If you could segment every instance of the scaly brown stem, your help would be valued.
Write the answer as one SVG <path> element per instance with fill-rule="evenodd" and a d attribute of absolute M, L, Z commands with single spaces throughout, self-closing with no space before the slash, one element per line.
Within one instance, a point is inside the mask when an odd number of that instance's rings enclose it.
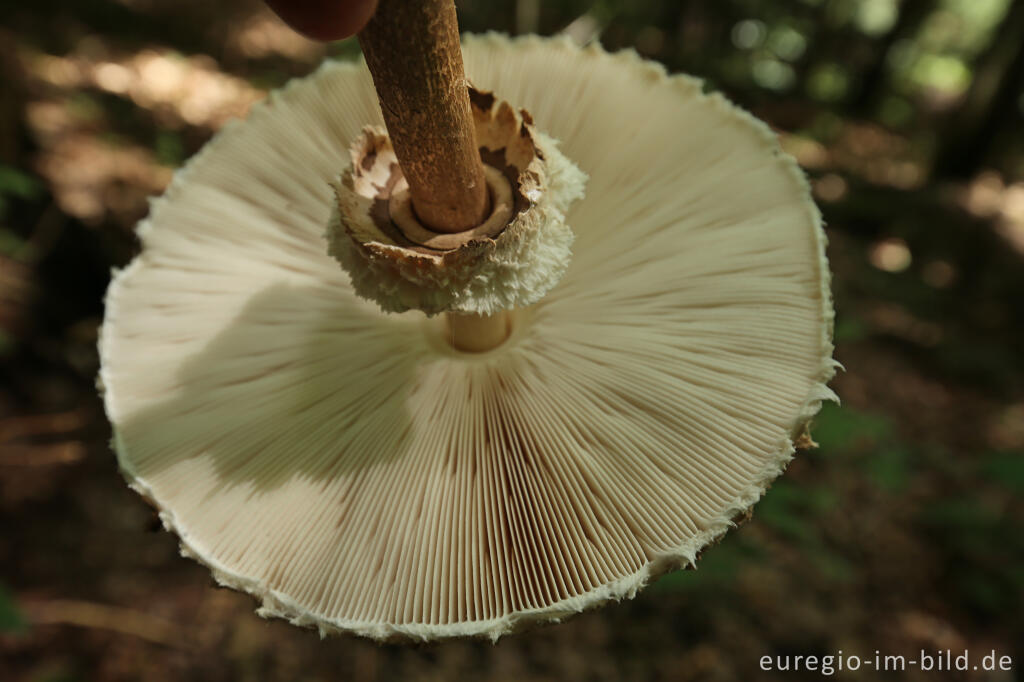
<path fill-rule="evenodd" d="M 389 134 L 404 175 L 408 182 L 414 210 L 422 224 L 438 232 L 458 232 L 480 225 L 487 216 L 489 201 L 471 113 L 461 51 L 455 7 L 452 0 L 381 0 L 374 16 L 359 35 L 359 41 L 371 72 Z"/>
<path fill-rule="evenodd" d="M 404 175 L 409 184 L 413 208 L 420 222 L 437 232 L 455 233 L 478 226 L 487 218 L 490 205 L 471 112 L 453 0 L 380 0 L 375 15 L 359 35 L 359 41 L 374 82 L 387 129 Z M 511 318 L 507 310 L 492 316 L 452 313 L 446 314 L 452 346 L 464 351 L 481 352 L 497 346 L 508 337 Z"/>

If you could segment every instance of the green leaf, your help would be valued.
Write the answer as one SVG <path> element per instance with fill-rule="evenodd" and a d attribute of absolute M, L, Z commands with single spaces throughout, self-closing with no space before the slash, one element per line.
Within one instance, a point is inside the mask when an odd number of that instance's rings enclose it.
<path fill-rule="evenodd" d="M 0 227 L 0 254 L 9 257 L 16 257 L 24 251 L 26 244 L 25 240 L 11 230 Z M 3 205 L 3 201 L 0 197 L 0 211 L 2 211 Z"/>
<path fill-rule="evenodd" d="M 905 489 L 909 478 L 909 467 L 908 462 L 910 458 L 909 452 L 902 448 L 881 450 L 866 460 L 868 475 L 881 489 L 891 493 L 898 493 Z"/>
<path fill-rule="evenodd" d="M 809 552 L 810 560 L 821 574 L 826 578 L 836 582 L 849 582 L 855 577 L 856 573 L 852 563 L 845 557 L 828 549 L 823 544 L 814 551 Z"/>
<path fill-rule="evenodd" d="M 836 320 L 833 337 L 836 344 L 859 341 L 865 338 L 869 335 L 869 328 L 867 324 L 859 318 L 846 316 Z"/>
<path fill-rule="evenodd" d="M 829 403 L 824 405 L 812 424 L 811 430 L 812 438 L 817 441 L 822 451 L 828 453 L 840 453 L 853 451 L 868 447 L 872 447 L 881 441 L 888 439 L 893 430 L 892 420 L 884 416 L 860 412 Z"/>
<path fill-rule="evenodd" d="M 157 136 L 154 145 L 154 154 L 156 161 L 162 165 L 172 167 L 176 167 L 181 165 L 185 157 L 185 147 L 180 135 L 170 131 L 160 131 Z"/>
<path fill-rule="evenodd" d="M 970 497 L 957 498 L 940 500 L 932 504 L 924 510 L 922 517 L 926 524 L 949 531 L 968 531 L 974 534 L 988 529 L 996 525 L 998 518 L 992 511 L 981 504 L 977 499 Z"/>
<path fill-rule="evenodd" d="M 1024 453 L 1014 452 L 995 452 L 986 456 L 982 469 L 987 477 L 1004 487 L 1019 494 L 1024 494 Z"/>
<path fill-rule="evenodd" d="M 42 183 L 34 177 L 17 168 L 4 164 L 0 164 L 0 195 L 11 196 L 26 200 L 34 200 L 42 194 L 43 188 Z"/>
<path fill-rule="evenodd" d="M 328 55 L 330 59 L 341 61 L 354 61 L 358 59 L 362 53 L 357 39 L 353 37 L 331 43 L 328 46 Z"/>
<path fill-rule="evenodd" d="M 0 632 L 23 632 L 27 630 L 27 621 L 17 606 L 12 595 L 4 586 L 0 585 Z"/>
<path fill-rule="evenodd" d="M 960 576 L 959 582 L 961 590 L 973 606 L 983 611 L 994 614 L 1000 613 L 1008 605 L 1008 599 L 1012 600 L 1012 596 L 996 581 L 990 576 L 981 573 L 970 571 L 965 571 Z"/>
<path fill-rule="evenodd" d="M 679 570 L 665 575 L 654 584 L 655 589 L 666 591 L 677 591 L 709 586 L 723 586 L 731 583 L 739 570 L 745 563 L 762 558 L 762 551 L 757 547 L 747 542 L 741 537 L 730 535 L 725 538 L 722 543 L 707 548 L 698 559 L 696 569 Z"/>
<path fill-rule="evenodd" d="M 806 544 L 814 543 L 817 538 L 815 521 L 820 514 L 834 507 L 837 501 L 834 493 L 824 488 L 798 487 L 782 481 L 773 485 L 754 509 L 755 518 L 765 523 L 784 535 Z"/>
<path fill-rule="evenodd" d="M 0 357 L 1 357 L 11 354 L 17 346 L 17 342 L 13 336 L 0 328 Z"/>

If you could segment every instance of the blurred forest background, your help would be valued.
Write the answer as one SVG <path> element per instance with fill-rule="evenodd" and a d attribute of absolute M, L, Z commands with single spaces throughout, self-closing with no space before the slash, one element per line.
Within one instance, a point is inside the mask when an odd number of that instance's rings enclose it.
<path fill-rule="evenodd" d="M 833 383 L 845 405 L 824 409 L 813 433 L 821 448 L 802 454 L 757 507 L 753 520 L 707 554 L 698 570 L 671 574 L 632 600 L 500 642 L 462 642 L 420 647 L 381 646 L 345 636 L 321 642 L 315 633 L 256 618 L 250 597 L 214 587 L 206 569 L 178 556 L 176 539 L 160 530 L 147 506 L 125 487 L 108 444 L 109 430 L 95 391 L 97 327 L 111 267 L 125 265 L 138 247 L 131 230 L 174 171 L 227 120 L 291 77 L 308 73 L 322 58 L 355 59 L 359 48 L 353 40 L 323 46 L 303 40 L 254 0 L 0 0 L 0 681 L 116 680 L 765 679 L 756 664 L 763 654 L 894 653 L 947 649 L 1013 655 L 1013 673 L 938 675 L 942 679 L 1024 680 L 1024 157 L 1024 0 L 469 0 L 458 3 L 463 30 L 569 34 L 581 42 L 599 39 L 611 50 L 630 47 L 676 71 L 690 71 L 769 122 L 806 171 L 826 218 L 835 280 L 837 358 L 848 368 Z M 878 679 L 932 679 L 925 672 L 878 673 Z"/>

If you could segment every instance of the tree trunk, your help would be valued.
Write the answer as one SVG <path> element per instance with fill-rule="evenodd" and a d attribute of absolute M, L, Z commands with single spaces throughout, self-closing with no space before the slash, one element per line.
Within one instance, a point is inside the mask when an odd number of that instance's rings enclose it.
<path fill-rule="evenodd" d="M 936 0 L 903 0 L 899 8 L 898 19 L 890 31 L 877 41 L 871 59 L 862 71 L 857 91 L 850 101 L 852 109 L 860 114 L 869 113 L 878 105 L 887 89 L 888 83 L 887 63 L 889 55 L 894 45 L 903 40 L 910 39 L 918 32 L 922 24 L 935 10 Z"/>
<path fill-rule="evenodd" d="M 946 134 L 941 138 L 946 142 L 938 149 L 933 166 L 933 177 L 967 178 L 977 173 L 987 159 L 1001 122 L 1006 116 L 1018 111 L 1017 100 L 1024 85 L 1024 0 L 1015 0 L 1010 7 L 989 47 L 977 61 L 972 82 L 962 104 L 952 115 L 945 126 Z"/>

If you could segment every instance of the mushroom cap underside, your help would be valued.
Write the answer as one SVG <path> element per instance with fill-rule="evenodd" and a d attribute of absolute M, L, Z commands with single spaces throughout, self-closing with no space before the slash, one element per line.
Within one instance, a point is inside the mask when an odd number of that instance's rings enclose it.
<path fill-rule="evenodd" d="M 567 218 L 576 234 L 573 260 L 563 280 L 539 304 L 515 312 L 515 331 L 501 347 L 483 354 L 460 354 L 445 343 L 441 321 L 413 313 L 386 315 L 355 295 L 346 275 L 327 253 L 323 235 L 332 199 L 331 182 L 347 162 L 348 146 L 365 125 L 381 123 L 370 75 L 361 66 L 331 63 L 271 96 L 243 122 L 230 123 L 175 179 L 139 229 L 144 250 L 111 284 L 100 344 L 101 380 L 120 464 L 132 485 L 155 504 L 187 554 L 208 565 L 221 583 L 250 592 L 262 602 L 261 611 L 328 632 L 342 630 L 377 637 L 498 636 L 525 623 L 558 618 L 634 592 L 662 571 L 687 564 L 757 500 L 793 454 L 792 441 L 831 393 L 831 304 L 820 219 L 795 162 L 781 154 L 769 129 L 688 77 L 672 77 L 634 54 L 577 48 L 567 41 L 487 36 L 465 40 L 466 73 L 475 84 L 529 110 L 535 121 L 591 179 Z"/>

